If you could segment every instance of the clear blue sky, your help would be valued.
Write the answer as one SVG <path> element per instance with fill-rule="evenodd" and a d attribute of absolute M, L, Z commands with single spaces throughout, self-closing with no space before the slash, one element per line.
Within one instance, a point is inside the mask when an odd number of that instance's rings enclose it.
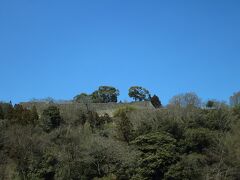
<path fill-rule="evenodd" d="M 228 97 L 234 92 L 240 90 L 240 0 L 234 0 L 143 0 L 1 0 L 0 5 L 0 75 L 1 79 L 0 92 L 0 100 L 17 102 L 26 101 L 32 98 L 42 98 L 50 96 L 57 99 L 69 99 L 81 92 L 90 93 L 100 85 L 111 85 L 117 87 L 121 92 L 120 100 L 128 99 L 127 93 L 129 86 L 134 85 L 144 86 L 154 94 L 158 94 L 164 105 L 174 95 L 179 93 L 193 91 L 205 100 L 211 98 L 228 101 Z"/>

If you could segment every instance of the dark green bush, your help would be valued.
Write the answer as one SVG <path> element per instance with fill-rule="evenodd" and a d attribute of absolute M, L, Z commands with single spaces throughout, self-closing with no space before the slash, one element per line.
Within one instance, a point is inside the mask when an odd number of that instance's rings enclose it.
<path fill-rule="evenodd" d="M 176 146 L 176 140 L 169 135 L 165 133 L 155 132 L 157 133 L 151 133 L 144 135 L 140 136 L 137 138 L 132 142 L 141 153 L 138 162 L 137 161 L 138 166 L 135 173 L 134 178 L 147 179 L 162 179 L 164 176 L 164 174 L 168 169 L 171 164 L 175 163 L 177 159 Z"/>
<path fill-rule="evenodd" d="M 60 112 L 58 108 L 59 107 L 53 106 L 49 106 L 48 108 L 43 111 L 41 118 L 41 124 L 43 128 L 46 132 L 50 132 L 51 130 L 56 128 L 59 127 L 61 122 L 62 122 L 62 118 L 60 114 Z"/>

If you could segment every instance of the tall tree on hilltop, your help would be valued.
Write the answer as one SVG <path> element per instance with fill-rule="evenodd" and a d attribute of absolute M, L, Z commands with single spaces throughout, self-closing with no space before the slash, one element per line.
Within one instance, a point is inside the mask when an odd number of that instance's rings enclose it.
<path fill-rule="evenodd" d="M 129 97 L 134 99 L 136 101 L 142 101 L 149 100 L 150 94 L 148 90 L 140 86 L 133 86 L 129 88 L 129 94 L 128 92 Z"/>
<path fill-rule="evenodd" d="M 113 102 L 117 102 L 117 98 L 119 95 L 119 90 L 114 87 L 110 86 L 100 86 L 97 90 L 92 93 L 92 96 L 93 102 L 106 103 Z"/>
<path fill-rule="evenodd" d="M 197 94 L 193 92 L 188 92 L 190 93 L 179 94 L 174 96 L 170 101 L 170 105 L 173 105 L 179 107 L 200 107 L 201 105 L 201 100 L 197 95 Z"/>

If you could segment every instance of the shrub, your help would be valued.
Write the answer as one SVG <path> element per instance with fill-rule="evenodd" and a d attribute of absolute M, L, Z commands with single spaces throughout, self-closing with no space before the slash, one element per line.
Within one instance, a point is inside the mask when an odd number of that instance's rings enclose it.
<path fill-rule="evenodd" d="M 200 154 L 189 154 L 191 155 L 186 155 L 182 156 L 180 161 L 170 167 L 168 171 L 164 176 L 164 180 L 186 180 L 190 179 L 199 180 L 205 179 L 203 177 L 203 168 L 206 163 L 206 157 Z"/>
<path fill-rule="evenodd" d="M 210 129 L 202 128 L 197 128 L 195 129 L 187 129 L 184 134 L 185 138 L 186 148 L 186 152 L 202 152 L 211 146 L 213 146 L 215 142 L 215 138 L 214 133 L 209 130 Z"/>
<path fill-rule="evenodd" d="M 131 112 L 137 109 L 133 106 L 124 106 L 122 107 L 121 107 L 114 111 L 113 116 L 116 117 L 120 117 L 123 115 L 121 114 L 126 114 Z"/>
<path fill-rule="evenodd" d="M 117 127 L 118 137 L 123 140 L 127 142 L 128 144 L 132 138 L 133 134 L 133 126 L 129 118 L 128 118 L 126 113 L 122 112 L 121 112 L 120 116 L 117 121 L 117 123 L 116 121 Z"/>

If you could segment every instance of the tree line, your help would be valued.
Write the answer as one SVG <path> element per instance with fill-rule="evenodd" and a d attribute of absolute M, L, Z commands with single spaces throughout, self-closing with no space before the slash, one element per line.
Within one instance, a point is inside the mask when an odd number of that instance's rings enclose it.
<path fill-rule="evenodd" d="M 114 87 L 110 86 L 100 86 L 97 90 L 90 94 L 84 93 L 82 93 L 74 97 L 74 100 L 77 102 L 83 102 L 87 100 L 94 103 L 101 103 L 118 102 L 119 90 Z M 134 99 L 134 101 L 143 101 L 150 100 L 151 96 L 148 90 L 147 89 L 140 86 L 133 86 L 129 88 L 129 94 L 128 92 L 129 97 Z"/>
<path fill-rule="evenodd" d="M 215 100 L 209 100 L 202 109 L 201 100 L 195 93 L 185 93 L 174 96 L 165 108 L 139 109 L 132 104 L 122 106 L 116 109 L 111 117 L 107 114 L 100 115 L 95 111 L 77 106 L 72 108 L 51 103 L 41 111 L 37 103 L 30 107 L 20 104 L 0 103 L 0 179 L 41 180 L 63 180 L 67 179 L 78 180 L 143 180 L 154 179 L 175 180 L 227 179 L 234 180 L 240 179 L 240 135 L 239 131 L 240 125 L 240 104 L 236 100 L 239 93 L 235 93 L 230 97 L 235 102 L 230 106 Z M 101 95 L 106 93 L 105 88 L 99 88 L 100 92 L 94 93 L 103 98 L 114 100 L 110 96 Z"/>
<path fill-rule="evenodd" d="M 101 103 L 118 102 L 118 97 L 120 94 L 119 90 L 117 88 L 110 86 L 101 86 L 91 94 L 83 93 L 81 93 L 75 96 L 73 99 L 75 102 L 84 103 Z M 213 99 L 208 101 L 204 104 L 201 100 L 197 95 L 196 93 L 192 92 L 187 92 L 189 93 L 184 93 L 176 95 L 172 97 L 169 103 L 169 105 L 174 104 L 180 106 L 195 106 L 199 107 L 204 105 L 205 107 L 209 108 L 213 108 L 217 106 L 220 106 L 227 105 L 225 102 L 221 102 Z M 139 86 L 133 86 L 129 88 L 128 92 L 128 96 L 134 100 L 135 101 L 151 101 L 153 106 L 157 108 L 163 107 L 161 101 L 158 96 L 154 94 L 152 97 L 151 94 L 146 88 Z M 235 92 L 229 99 L 230 105 L 233 106 L 240 104 L 240 92 Z"/>

